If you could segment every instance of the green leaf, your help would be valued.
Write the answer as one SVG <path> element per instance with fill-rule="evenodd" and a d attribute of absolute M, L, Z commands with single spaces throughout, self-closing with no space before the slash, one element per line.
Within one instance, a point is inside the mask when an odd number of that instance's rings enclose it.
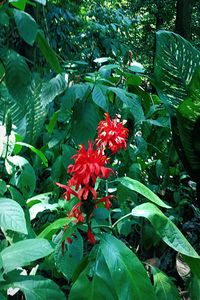
<path fill-rule="evenodd" d="M 158 299 L 167 300 L 177 300 L 181 299 L 181 298 L 177 289 L 175 285 L 171 279 L 163 272 L 158 269 L 159 268 L 151 267 L 152 272 L 153 276 L 154 286 L 155 292 Z"/>
<path fill-rule="evenodd" d="M 14 17 L 16 24 L 18 30 L 20 35 L 24 41 L 30 45 L 34 45 L 32 44 L 34 43 L 36 38 L 37 32 L 38 27 L 36 22 L 35 21 L 32 17 L 32 16 L 25 12 L 15 9 L 13 11 Z"/>
<path fill-rule="evenodd" d="M 189 292 L 191 298 L 189 299 L 194 300 L 199 300 L 200 290 L 200 278 L 196 277 L 197 276 L 192 276 L 191 281 L 190 279 Z"/>
<path fill-rule="evenodd" d="M 176 111 L 175 110 L 182 101 L 184 101 L 188 94 L 187 87 L 197 67 L 200 66 L 200 52 L 193 47 L 189 42 L 177 34 L 170 32 L 161 30 L 157 32 L 156 47 L 156 51 L 155 64 L 154 75 L 156 88 L 161 99 L 166 105 L 172 113 Z"/>
<path fill-rule="evenodd" d="M 24 196 L 25 198 L 30 197 L 35 189 L 36 183 L 36 178 L 35 173 L 33 168 L 26 159 L 20 156 L 14 155 L 16 156 L 9 156 L 6 161 L 6 169 L 9 174 L 13 174 L 12 179 L 11 177 L 10 183 L 18 187 Z"/>
<path fill-rule="evenodd" d="M 72 243 L 64 242 L 65 244 L 64 253 L 63 255 L 62 250 L 61 243 L 58 243 L 56 247 L 54 256 L 55 260 L 56 268 L 57 266 L 58 271 L 62 272 L 65 277 L 70 281 L 72 277 L 75 270 L 83 257 L 83 240 L 79 232 L 77 231 L 76 230 L 71 238 L 72 238 Z"/>
<path fill-rule="evenodd" d="M 6 73 L 5 77 L 6 83 L 6 85 L 10 94 L 19 101 L 20 101 L 20 105 L 25 109 L 25 107 L 23 107 L 24 103 L 24 97 L 26 94 L 30 85 L 31 81 L 31 73 L 26 62 L 25 61 L 22 56 L 19 55 L 19 54 L 12 50 L 8 50 L 6 56 L 3 60 L 5 68 Z"/>
<path fill-rule="evenodd" d="M 54 51 L 52 50 L 44 36 L 43 32 L 40 30 L 38 30 L 36 38 L 36 41 L 40 49 L 46 60 L 50 65 L 55 72 L 60 73 L 62 72 L 62 69 L 60 65 L 56 55 Z"/>
<path fill-rule="evenodd" d="M 173 222 L 162 213 L 154 204 L 150 203 L 145 203 L 135 207 L 132 211 L 132 215 L 134 216 L 141 217 L 148 219 L 154 228 L 156 232 L 164 242 L 176 251 L 184 255 L 194 258 L 200 258 L 197 253 Z"/>
<path fill-rule="evenodd" d="M 1 10 L 0 13 L 0 24 L 7 27 L 9 26 L 9 17 L 7 13 L 5 11 Z M 1 78 L 1 66 L 0 67 L 0 80 Z M 0 64 L 1 65 L 1 62 Z"/>
<path fill-rule="evenodd" d="M 50 239 L 53 235 L 55 233 L 60 229 L 62 229 L 62 227 L 66 226 L 73 222 L 75 220 L 74 218 L 70 218 L 64 217 L 66 218 L 61 218 L 55 221 L 44 229 L 38 236 L 38 238 L 46 238 Z"/>
<path fill-rule="evenodd" d="M 27 95 L 26 100 L 26 113 L 27 129 L 27 133 L 25 141 L 30 144 L 35 144 L 36 141 L 38 137 L 41 133 L 41 129 L 43 125 L 48 111 L 48 107 L 44 107 L 42 103 L 42 82 L 41 78 L 37 75 L 32 79 L 31 86 Z"/>
<path fill-rule="evenodd" d="M 108 109 L 106 94 L 107 89 L 103 85 L 97 84 L 94 88 L 92 92 L 92 98 L 95 103 L 105 111 L 109 110 Z"/>
<path fill-rule="evenodd" d="M 11 230 L 22 233 L 27 234 L 27 230 L 25 216 L 23 210 L 19 204 L 15 201 L 11 199 L 7 198 L 0 198 L 0 226 L 5 230 Z"/>
<path fill-rule="evenodd" d="M 33 146 L 23 142 L 17 142 L 14 144 L 23 146 L 27 147 L 32 151 L 37 154 L 38 158 L 39 156 L 40 158 L 46 167 L 48 167 L 48 161 L 44 154 L 38 149 L 37 149 Z"/>
<path fill-rule="evenodd" d="M 72 122 L 71 135 L 73 138 L 76 144 L 81 144 L 83 143 L 87 145 L 89 139 L 94 139 L 96 133 L 96 129 L 99 121 L 99 116 L 95 107 L 95 106 L 89 103 L 76 103 L 78 104 L 74 106 L 74 110 L 72 118 Z"/>
<path fill-rule="evenodd" d="M 20 241 L 4 249 L 1 253 L 3 267 L 6 273 L 11 271 L 19 267 L 25 266 L 29 264 L 34 261 L 49 255 L 49 254 L 53 252 L 53 249 L 51 245 L 47 240 L 43 239 L 25 239 L 27 240 Z"/>
<path fill-rule="evenodd" d="M 4 194 L 7 190 L 6 182 L 1 179 L 0 180 L 0 196 L 4 195 Z"/>
<path fill-rule="evenodd" d="M 136 122 L 142 122 L 140 121 L 144 120 L 144 113 L 141 104 L 139 100 L 135 95 L 128 93 L 127 92 L 127 91 L 120 88 L 113 87 L 109 87 L 108 89 L 117 95 L 118 98 L 128 107 Z"/>
<path fill-rule="evenodd" d="M 153 288 L 149 279 L 147 273 L 142 264 L 134 253 L 119 240 L 108 234 L 104 234 L 101 239 L 100 244 L 98 248 L 94 248 L 89 257 L 87 267 L 82 272 L 72 287 L 69 298 L 69 300 L 74 300 L 78 299 L 87 300 L 101 300 L 105 299 L 105 294 L 108 300 L 121 300 L 125 299 L 130 300 L 135 299 L 144 300 L 148 294 L 148 300 L 156 299 Z"/>
<path fill-rule="evenodd" d="M 9 0 L 9 3 L 11 3 L 11 5 L 21 10 L 25 10 L 26 4 L 28 1 L 29 0 Z"/>
<path fill-rule="evenodd" d="M 44 106 L 48 105 L 50 103 L 54 100 L 54 98 L 60 94 L 66 89 L 67 85 L 64 74 L 58 74 L 57 76 L 53 78 L 49 81 L 44 84 L 43 83 L 42 92 L 42 102 Z"/>
<path fill-rule="evenodd" d="M 144 185 L 138 181 L 130 178 L 128 177 L 125 177 L 117 179 L 121 184 L 129 189 L 134 191 L 140 194 L 152 202 L 162 207 L 167 208 L 171 208 L 170 206 L 166 204 L 155 194 L 148 188 Z"/>
<path fill-rule="evenodd" d="M 49 299 L 54 300 L 66 300 L 66 298 L 62 291 L 60 289 L 58 285 L 53 281 L 49 279 L 47 279 L 41 276 L 19 276 L 16 281 L 8 285 L 14 289 L 14 288 L 18 288 L 24 293 L 26 300 L 45 300 Z"/>

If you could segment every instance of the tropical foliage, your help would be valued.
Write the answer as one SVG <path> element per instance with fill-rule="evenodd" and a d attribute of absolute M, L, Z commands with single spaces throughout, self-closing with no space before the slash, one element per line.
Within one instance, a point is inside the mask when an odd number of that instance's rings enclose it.
<path fill-rule="evenodd" d="M 200 53 L 194 46 L 198 46 L 198 34 L 195 30 L 190 42 L 172 31 L 158 30 L 163 26 L 167 29 L 184 29 L 183 23 L 179 24 L 179 10 L 174 14 L 171 9 L 174 5 L 174 1 L 110 1 L 80 1 L 10 0 L 0 3 L 0 156 L 0 299 L 36 300 L 41 299 L 98 300 L 107 299 L 116 300 L 187 299 L 198 300 L 200 281 L 199 181 L 200 161 L 199 157 L 200 75 Z M 198 20 L 198 3 L 193 0 L 190 24 L 191 31 L 185 34 L 188 38 Z M 158 10 L 164 8 L 160 17 Z M 153 28 L 148 33 L 148 25 Z M 157 44 L 154 50 L 154 38 Z"/>

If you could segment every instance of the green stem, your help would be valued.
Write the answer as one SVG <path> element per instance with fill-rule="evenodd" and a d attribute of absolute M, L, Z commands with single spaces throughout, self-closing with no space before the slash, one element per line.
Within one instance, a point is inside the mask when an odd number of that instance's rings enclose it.
<path fill-rule="evenodd" d="M 130 214 L 127 214 L 116 221 L 112 226 L 112 228 L 117 227 L 115 226 L 123 220 L 129 217 L 130 216 L 132 216 L 132 213 L 128 213 Z"/>

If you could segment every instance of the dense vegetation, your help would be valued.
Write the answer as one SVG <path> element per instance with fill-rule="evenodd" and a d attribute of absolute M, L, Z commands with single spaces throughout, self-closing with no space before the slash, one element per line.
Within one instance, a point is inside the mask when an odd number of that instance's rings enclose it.
<path fill-rule="evenodd" d="M 94 299 L 125 300 L 183 299 L 200 300 L 200 232 L 199 228 L 200 218 L 200 147 L 199 143 L 200 91 L 200 60 L 199 1 L 168 0 L 96 1 L 78 0 L 74 1 L 11 0 L 0 3 L 0 239 L 0 299 L 38 300 L 55 299 L 83 300 Z"/>

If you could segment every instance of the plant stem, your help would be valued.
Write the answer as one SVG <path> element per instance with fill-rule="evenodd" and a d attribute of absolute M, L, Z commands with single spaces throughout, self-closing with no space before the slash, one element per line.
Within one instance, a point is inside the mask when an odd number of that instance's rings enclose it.
<path fill-rule="evenodd" d="M 127 214 L 116 221 L 112 226 L 113 229 L 118 223 L 127 218 L 130 216 L 132 216 L 132 213 L 128 213 L 130 214 Z"/>

